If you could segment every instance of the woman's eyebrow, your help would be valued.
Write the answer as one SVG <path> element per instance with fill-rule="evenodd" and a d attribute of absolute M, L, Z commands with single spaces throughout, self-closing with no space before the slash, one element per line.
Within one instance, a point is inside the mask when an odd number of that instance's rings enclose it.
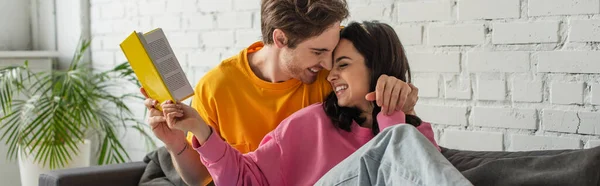
<path fill-rule="evenodd" d="M 336 63 L 344 59 L 352 59 L 346 56 L 340 56 L 342 57 L 338 57 L 335 61 Z"/>

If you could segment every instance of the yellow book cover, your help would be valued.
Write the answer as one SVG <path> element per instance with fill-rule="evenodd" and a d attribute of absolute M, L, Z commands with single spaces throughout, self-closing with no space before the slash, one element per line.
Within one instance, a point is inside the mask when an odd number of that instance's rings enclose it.
<path fill-rule="evenodd" d="M 146 91 L 149 97 L 161 103 L 170 99 L 175 102 L 182 101 L 194 95 L 193 89 L 189 82 L 168 41 L 162 29 L 158 28 L 144 34 L 135 31 L 126 38 L 120 45 L 120 46 L 139 81 Z M 162 110 L 159 106 L 158 110 Z"/>

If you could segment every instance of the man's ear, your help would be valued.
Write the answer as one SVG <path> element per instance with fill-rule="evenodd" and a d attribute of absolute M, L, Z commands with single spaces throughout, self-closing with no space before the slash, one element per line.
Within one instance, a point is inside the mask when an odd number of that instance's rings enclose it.
<path fill-rule="evenodd" d="M 273 32 L 273 39 L 275 46 L 279 47 L 277 48 L 282 48 L 287 46 L 288 39 L 287 38 L 287 37 L 283 31 L 279 29 L 275 29 Z"/>

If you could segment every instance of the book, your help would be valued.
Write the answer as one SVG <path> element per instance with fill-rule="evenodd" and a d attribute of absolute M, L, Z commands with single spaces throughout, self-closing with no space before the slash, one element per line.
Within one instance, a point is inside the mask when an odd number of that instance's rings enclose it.
<path fill-rule="evenodd" d="M 143 33 L 135 31 L 122 41 L 120 46 L 137 78 L 149 97 L 161 103 L 168 100 L 176 102 L 182 101 L 194 95 L 194 91 L 172 49 L 165 34 L 161 28 L 158 28 L 146 33 Z M 159 105 L 156 109 L 162 110 Z"/>

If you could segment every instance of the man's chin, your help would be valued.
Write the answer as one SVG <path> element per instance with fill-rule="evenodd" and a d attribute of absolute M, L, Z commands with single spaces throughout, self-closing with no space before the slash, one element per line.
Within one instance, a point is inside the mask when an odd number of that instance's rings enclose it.
<path fill-rule="evenodd" d="M 317 76 L 313 77 L 301 77 L 300 80 L 302 83 L 307 84 L 311 84 L 315 82 L 317 78 Z"/>

